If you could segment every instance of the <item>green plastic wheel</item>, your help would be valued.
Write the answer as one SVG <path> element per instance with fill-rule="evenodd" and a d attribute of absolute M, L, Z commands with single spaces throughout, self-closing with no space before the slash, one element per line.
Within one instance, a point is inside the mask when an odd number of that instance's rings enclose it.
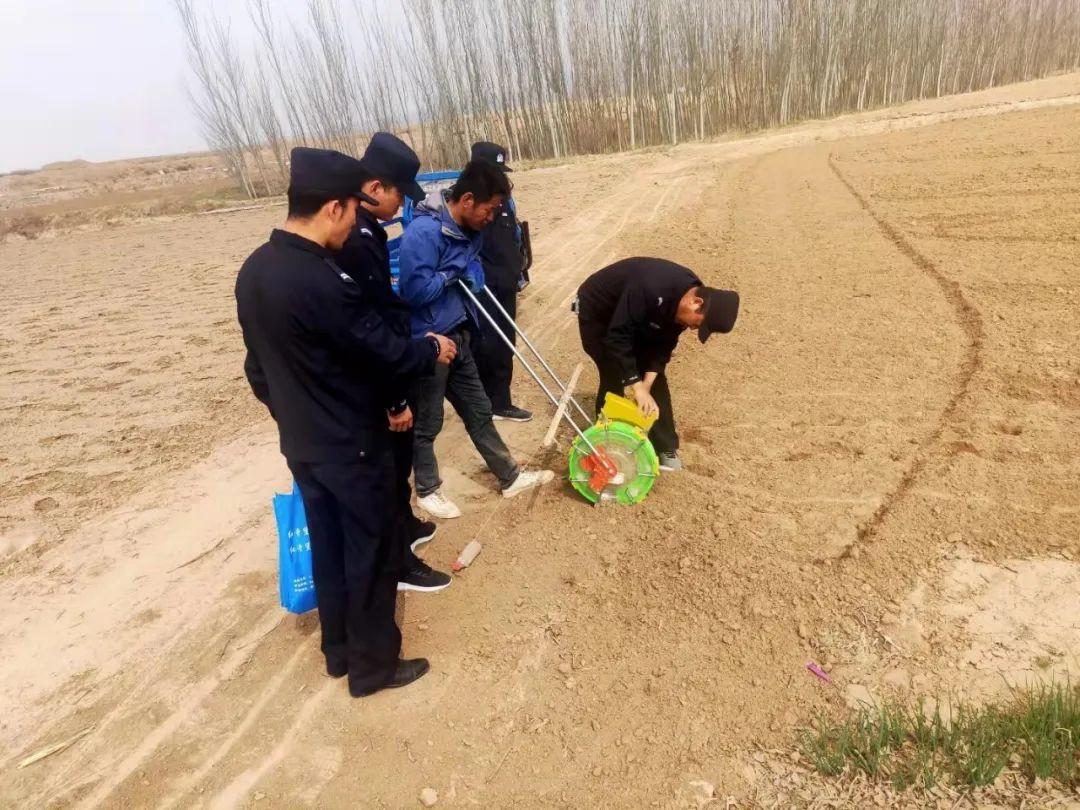
<path fill-rule="evenodd" d="M 593 490 L 594 471 L 595 465 L 586 460 L 592 455 L 589 447 L 579 435 L 572 445 L 569 455 L 569 480 L 576 490 L 591 503 L 612 501 L 627 505 L 638 503 L 644 499 L 653 486 L 659 474 L 659 462 L 654 449 L 643 430 L 627 423 L 602 419 L 583 433 L 593 445 L 615 464 L 619 472 L 598 491 Z"/>

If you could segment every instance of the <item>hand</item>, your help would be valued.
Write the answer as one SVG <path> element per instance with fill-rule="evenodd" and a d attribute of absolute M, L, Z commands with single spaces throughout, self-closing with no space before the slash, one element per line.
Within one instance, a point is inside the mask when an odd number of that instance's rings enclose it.
<path fill-rule="evenodd" d="M 485 285 L 485 279 L 482 264 L 478 258 L 474 258 L 467 265 L 462 276 L 462 278 L 466 284 L 473 293 L 478 294 L 482 291 Z"/>
<path fill-rule="evenodd" d="M 643 415 L 650 416 L 659 414 L 659 408 L 648 387 L 644 383 L 639 381 L 633 385 L 632 390 L 635 400 Z"/>
<path fill-rule="evenodd" d="M 444 336 L 428 332 L 427 336 L 435 339 L 439 346 L 439 352 L 437 358 L 437 363 L 450 364 L 457 355 L 457 348 L 455 343 L 450 339 Z"/>
<path fill-rule="evenodd" d="M 413 425 L 413 415 L 410 408 L 406 406 L 405 410 L 397 414 L 388 414 L 389 424 L 389 428 L 391 432 L 406 432 L 412 429 Z"/>

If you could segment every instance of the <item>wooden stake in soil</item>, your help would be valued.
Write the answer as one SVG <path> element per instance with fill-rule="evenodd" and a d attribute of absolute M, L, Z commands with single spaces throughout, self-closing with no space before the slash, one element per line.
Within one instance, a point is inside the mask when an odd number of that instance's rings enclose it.
<path fill-rule="evenodd" d="M 574 369 L 568 382 L 566 388 L 559 401 L 555 414 L 542 442 L 542 447 L 547 448 L 551 447 L 554 443 L 556 433 L 559 425 L 566 411 L 570 399 L 573 395 L 578 379 L 583 369 L 583 364 L 579 362 Z"/>

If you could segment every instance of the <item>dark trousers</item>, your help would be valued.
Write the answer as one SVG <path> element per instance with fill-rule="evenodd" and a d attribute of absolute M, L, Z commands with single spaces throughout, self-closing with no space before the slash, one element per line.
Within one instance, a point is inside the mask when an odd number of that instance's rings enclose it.
<path fill-rule="evenodd" d="M 474 445 L 497 478 L 502 489 L 509 487 L 518 477 L 519 467 L 493 425 L 491 404 L 481 382 L 470 346 L 470 336 L 466 330 L 446 335 L 457 343 L 458 354 L 449 365 L 438 364 L 432 376 L 420 378 L 416 387 L 414 430 L 415 437 L 413 467 L 417 493 L 421 498 L 435 492 L 442 485 L 434 450 L 434 442 L 444 425 L 444 398 L 449 401 L 461 419 Z"/>
<path fill-rule="evenodd" d="M 598 335 L 583 322 L 580 327 L 583 347 L 598 368 L 599 384 L 596 402 L 597 415 L 603 407 L 605 395 L 610 392 L 622 395 L 624 391 L 621 369 L 608 354 L 604 346 L 602 333 Z M 669 386 L 664 372 L 660 372 L 651 388 L 651 393 L 659 408 L 659 417 L 649 433 L 649 439 L 657 453 L 673 453 L 678 450 L 680 442 L 675 423 Z M 643 375 L 640 360 L 638 370 Z"/>
<path fill-rule="evenodd" d="M 412 489 L 410 480 L 413 464 L 414 432 L 410 431 L 391 434 L 391 443 L 394 465 L 394 499 L 397 509 L 396 517 L 398 530 L 403 542 L 403 566 L 405 571 L 412 570 L 419 561 L 411 549 L 411 543 L 421 522 L 412 511 L 411 501 Z"/>
<path fill-rule="evenodd" d="M 483 339 L 475 345 L 475 357 L 480 377 L 493 409 L 497 412 L 512 407 L 511 388 L 514 360 L 513 352 L 485 321 Z M 508 290 L 489 285 L 496 298 L 512 319 L 517 320 L 517 289 Z M 498 324 L 500 330 L 516 345 L 516 332 L 508 320 L 499 313 L 485 293 L 479 299 Z"/>
<path fill-rule="evenodd" d="M 303 498 L 311 540 L 314 582 L 322 637 L 321 648 L 329 664 L 347 663 L 349 684 L 352 691 L 376 689 L 385 684 L 395 672 L 401 646 L 401 634 L 394 620 L 402 544 L 395 514 L 393 457 L 389 449 L 382 452 L 371 451 L 369 460 L 344 463 L 309 463 L 290 461 L 289 465 Z"/>

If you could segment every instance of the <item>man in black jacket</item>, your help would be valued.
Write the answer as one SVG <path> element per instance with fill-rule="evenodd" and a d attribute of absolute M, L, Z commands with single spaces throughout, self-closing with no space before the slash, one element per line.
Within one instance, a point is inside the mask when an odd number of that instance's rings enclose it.
<path fill-rule="evenodd" d="M 406 341 L 411 335 L 411 308 L 393 291 L 387 233 L 381 223 L 395 217 L 407 195 L 415 201 L 423 200 L 424 191 L 415 179 L 420 167 L 419 158 L 407 144 L 390 133 L 380 132 L 374 135 L 360 161 L 364 174 L 361 190 L 377 203 L 362 201 L 357 209 L 356 224 L 337 258 L 340 265 L 358 283 L 390 329 Z M 438 527 L 433 522 L 420 520 L 412 511 L 410 478 L 413 464 L 413 421 L 415 401 L 412 395 L 413 379 L 407 376 L 397 375 L 382 379 L 395 467 L 395 491 L 404 558 L 397 589 L 430 592 L 441 590 L 451 584 L 451 576 L 432 569 L 416 556 L 415 549 L 433 538 Z"/>
<path fill-rule="evenodd" d="M 484 228 L 480 255 L 487 287 L 513 320 L 517 318 L 517 300 L 524 263 L 521 232 L 513 198 L 508 196 L 495 211 L 493 221 Z M 476 347 L 475 356 L 479 375 L 492 406 L 493 419 L 520 422 L 531 421 L 532 413 L 513 404 L 511 394 L 514 357 L 512 350 L 490 329 L 485 329 L 486 333 Z M 504 172 L 511 172 L 502 146 L 489 142 L 477 142 L 472 145 L 471 159 L 487 162 Z M 483 293 L 479 299 L 512 342 L 516 342 L 516 332 L 512 326 Z"/>
<path fill-rule="evenodd" d="M 252 389 L 278 423 L 281 450 L 303 496 L 311 539 L 314 579 L 327 673 L 334 677 L 348 676 L 350 694 L 360 696 L 413 682 L 429 669 L 426 659 L 400 659 L 401 636 L 394 615 L 401 546 L 394 529 L 393 464 L 383 390 L 372 381 L 382 376 L 430 373 L 436 362 L 448 363 L 457 352 L 451 340 L 433 335 L 417 340 L 405 340 L 389 329 L 357 283 L 333 260 L 354 225 L 363 171 L 355 159 L 331 150 L 296 148 L 292 152 L 287 222 L 244 262 L 236 282 L 237 310 L 247 352 L 245 370 Z"/>
<path fill-rule="evenodd" d="M 600 381 L 596 404 L 598 413 L 608 392 L 622 393 L 627 386 L 644 414 L 660 414 L 649 435 L 664 471 L 675 471 L 683 468 L 678 455 L 679 444 L 665 369 L 684 329 L 695 328 L 703 344 L 713 332 L 730 333 L 737 315 L 739 299 L 737 293 L 709 288 L 689 269 L 664 259 L 637 257 L 621 260 L 594 273 L 580 286 L 576 302 L 582 346 L 597 366 Z"/>

